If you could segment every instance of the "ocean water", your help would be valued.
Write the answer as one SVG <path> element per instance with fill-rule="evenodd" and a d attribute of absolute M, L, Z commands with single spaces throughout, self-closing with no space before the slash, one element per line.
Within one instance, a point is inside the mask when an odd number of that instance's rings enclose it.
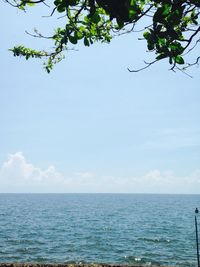
<path fill-rule="evenodd" d="M 134 194 L 0 194 L 0 262 L 27 262 L 50 263 L 101 263 L 174 265 L 179 266 L 196 266 L 196 244 L 195 240 L 194 211 L 196 207 L 200 207 L 200 195 L 156 195 Z"/>

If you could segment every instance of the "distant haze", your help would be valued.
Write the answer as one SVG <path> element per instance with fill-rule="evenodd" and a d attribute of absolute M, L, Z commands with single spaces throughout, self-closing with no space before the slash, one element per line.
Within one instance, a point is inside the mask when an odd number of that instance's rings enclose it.
<path fill-rule="evenodd" d="M 103 174 L 93 173 L 89 171 L 73 173 L 70 175 L 64 175 L 52 165 L 45 169 L 41 169 L 39 166 L 35 166 L 26 160 L 22 152 L 19 152 L 14 154 L 10 154 L 1 167 L 0 172 L 0 192 L 42 192 L 46 193 L 50 192 L 65 193 L 63 192 L 76 193 L 130 193 L 199 193 L 200 183 L 200 169 L 195 171 L 187 176 L 178 176 L 170 171 L 162 172 L 158 170 L 153 170 L 141 176 L 120 177 Z"/>

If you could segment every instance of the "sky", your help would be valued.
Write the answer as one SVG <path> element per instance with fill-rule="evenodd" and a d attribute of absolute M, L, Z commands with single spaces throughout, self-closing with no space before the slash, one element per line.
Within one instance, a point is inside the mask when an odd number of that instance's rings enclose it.
<path fill-rule="evenodd" d="M 34 60 L 26 61 L 22 58 L 16 58 L 7 50 L 15 45 L 22 44 L 35 48 L 48 48 L 53 45 L 41 39 L 36 39 L 25 34 L 25 30 L 32 32 L 35 27 L 43 33 L 51 34 L 56 25 L 64 25 L 64 19 L 60 19 L 56 16 L 49 18 L 42 17 L 51 13 L 48 7 L 32 8 L 26 13 L 17 10 L 2 1 L 0 10 L 1 26 L 0 67 L 1 71 L 0 86 L 0 193 L 167 193 L 175 193 L 200 194 L 200 91 L 199 87 L 200 81 L 199 68 L 195 67 L 188 72 L 193 78 L 187 76 L 180 72 L 170 72 L 168 62 L 162 62 L 148 69 L 138 73 L 129 73 L 127 68 L 135 69 L 143 66 L 143 60 L 147 60 L 152 57 L 146 50 L 146 43 L 138 40 L 139 35 L 135 33 L 115 38 L 111 44 L 96 44 L 89 48 L 80 45 L 76 51 L 67 52 L 65 60 L 55 66 L 54 70 L 49 74 L 44 71 L 41 60 Z M 196 52 L 189 57 L 195 58 Z"/>

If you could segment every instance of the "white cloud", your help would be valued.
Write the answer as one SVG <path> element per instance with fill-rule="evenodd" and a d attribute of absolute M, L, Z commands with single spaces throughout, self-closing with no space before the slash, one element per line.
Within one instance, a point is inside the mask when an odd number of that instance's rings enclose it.
<path fill-rule="evenodd" d="M 39 167 L 35 167 L 34 165 L 27 162 L 22 152 L 17 152 L 17 153 L 9 155 L 7 161 L 4 162 L 0 170 L 0 188 L 2 188 L 8 192 L 28 191 L 29 192 L 36 190 L 39 192 L 45 189 L 45 187 L 49 188 L 57 185 L 64 182 L 64 177 L 58 172 L 56 170 L 54 166 L 50 166 L 45 170 L 40 169 Z"/>
<path fill-rule="evenodd" d="M 69 176 L 65 176 L 56 170 L 55 166 L 50 166 L 44 170 L 29 163 L 27 161 L 22 152 L 17 152 L 17 153 L 9 155 L 7 160 L 4 162 L 0 168 L 0 192 L 77 192 L 105 192 L 118 193 L 116 192 L 125 193 L 200 193 L 200 170 L 196 170 L 189 175 L 183 176 L 178 176 L 169 171 L 165 172 L 161 172 L 160 170 L 153 170 L 141 176 L 124 177 L 120 177 L 104 175 L 100 175 L 90 172 L 77 172 Z"/>

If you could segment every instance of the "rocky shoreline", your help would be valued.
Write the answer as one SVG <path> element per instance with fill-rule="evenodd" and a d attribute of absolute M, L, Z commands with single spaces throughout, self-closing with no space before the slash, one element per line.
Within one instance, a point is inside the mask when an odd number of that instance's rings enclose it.
<path fill-rule="evenodd" d="M 148 266 L 144 264 L 138 265 L 140 264 L 136 265 L 120 264 L 56 264 L 50 263 L 52 264 L 44 263 L 46 264 L 40 263 L 0 263 L 0 267 L 141 267 Z M 151 267 L 156 267 L 159 265 L 151 265 Z M 158 266 L 161 267 L 165 267 L 163 266 Z"/>

